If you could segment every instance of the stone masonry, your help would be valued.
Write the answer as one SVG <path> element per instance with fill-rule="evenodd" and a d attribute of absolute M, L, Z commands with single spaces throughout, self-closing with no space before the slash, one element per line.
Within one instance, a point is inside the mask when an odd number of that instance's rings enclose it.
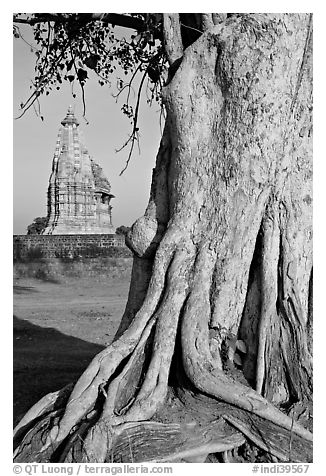
<path fill-rule="evenodd" d="M 48 224 L 43 234 L 47 235 L 94 234 L 114 234 L 114 229 L 112 222 L 112 217 L 110 201 L 115 196 L 111 194 L 111 187 L 100 166 L 92 159 L 83 143 L 78 122 L 70 105 L 66 116 L 62 121 L 59 131 L 52 166 L 52 172 L 49 179 L 48 196 Z"/>
<path fill-rule="evenodd" d="M 45 260 L 54 258 L 63 259 L 75 259 L 101 257 L 105 256 L 118 257 L 131 257 L 132 253 L 125 245 L 124 235 L 108 234 L 83 234 L 79 235 L 75 234 L 57 235 L 35 235 L 14 235 L 13 240 L 13 256 L 15 262 L 19 262 L 39 260 Z"/>

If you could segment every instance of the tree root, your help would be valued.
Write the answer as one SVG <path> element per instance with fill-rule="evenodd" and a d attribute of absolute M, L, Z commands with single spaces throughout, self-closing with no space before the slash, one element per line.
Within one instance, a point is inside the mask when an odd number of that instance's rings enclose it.
<path fill-rule="evenodd" d="M 23 434 L 26 433 L 30 425 L 35 423 L 39 417 L 43 417 L 48 414 L 54 411 L 64 407 L 73 389 L 74 384 L 70 383 L 58 391 L 46 395 L 28 410 L 28 411 L 16 426 L 13 433 L 14 439 L 14 449 L 16 445 L 15 442 L 22 438 Z"/>
<path fill-rule="evenodd" d="M 144 420 L 150 419 L 161 405 L 163 404 L 167 393 L 169 372 L 174 349 L 177 330 L 180 312 L 185 300 L 188 289 L 189 274 L 191 270 L 191 264 L 194 259 L 194 248 L 185 247 L 180 250 L 177 250 L 169 271 L 167 288 L 157 314 L 157 321 L 154 339 L 155 344 L 153 349 L 151 361 L 147 371 L 146 376 L 132 406 L 123 416 L 119 416 L 112 419 L 112 424 L 117 425 L 126 422 Z"/>
<path fill-rule="evenodd" d="M 265 451 L 277 457 L 280 461 L 289 462 L 312 462 L 312 442 L 303 437 L 298 435 L 293 432 L 285 430 L 284 428 L 254 414 L 233 409 L 223 415 L 224 419 L 231 424 L 256 445 Z"/>
<path fill-rule="evenodd" d="M 261 275 L 262 285 L 262 297 L 261 314 L 259 323 L 258 342 L 257 356 L 256 377 L 256 390 L 259 394 L 263 394 L 263 388 L 265 373 L 265 369 L 266 341 L 268 332 L 276 313 L 276 307 L 278 291 L 277 284 L 277 274 L 279 250 L 280 231 L 278 225 L 274 216 L 272 217 L 265 216 L 262 222 L 263 241 L 262 252 L 262 271 Z"/>
<path fill-rule="evenodd" d="M 141 422 L 127 425 L 117 438 L 112 448 L 113 457 L 108 457 L 106 461 L 118 462 L 139 462 L 143 461 L 152 462 L 177 462 L 181 460 L 190 461 L 197 458 L 206 459 L 207 455 L 211 453 L 221 452 L 241 446 L 246 441 L 241 433 L 224 424 L 223 420 L 220 419 L 214 422 L 211 422 L 203 427 L 199 427 L 195 422 L 187 424 L 166 424 L 155 422 Z"/>
<path fill-rule="evenodd" d="M 293 433 L 307 441 L 309 447 L 312 440 L 312 434 L 283 413 L 252 389 L 240 383 L 231 375 L 227 376 L 222 370 L 217 367 L 209 351 L 208 336 L 208 326 L 202 325 L 203 316 L 209 316 L 209 307 L 210 277 L 214 260 L 211 259 L 212 252 L 203 249 L 200 256 L 197 260 L 193 287 L 187 302 L 183 317 L 181 332 L 183 359 L 184 368 L 187 376 L 194 386 L 201 391 L 218 399 L 231 404 L 239 408 L 263 418 L 285 430 L 288 434 Z M 273 453 L 273 444 L 269 449 Z"/>
<path fill-rule="evenodd" d="M 85 442 L 88 453 L 92 453 L 98 462 L 104 462 L 106 454 L 111 445 L 103 435 L 111 433 L 105 429 L 115 428 L 123 423 L 150 419 L 165 401 L 168 388 L 169 371 L 173 354 L 180 312 L 184 302 L 188 288 L 189 263 L 194 259 L 194 250 L 186 247 L 176 251 L 168 272 L 168 282 L 166 290 L 158 311 L 147 325 L 133 353 L 120 374 L 110 383 L 105 405 L 101 417 L 89 434 Z M 122 392 L 123 385 L 127 385 L 126 377 L 146 342 L 152 329 L 154 323 L 156 323 L 154 339 L 154 346 L 150 363 L 140 389 L 131 402 L 130 409 L 129 404 L 117 415 L 115 402 L 118 394 Z"/>
<path fill-rule="evenodd" d="M 53 425 L 58 425 L 60 419 L 63 413 L 63 409 L 55 410 L 50 413 L 38 421 L 33 421 L 34 425 L 25 435 L 23 439 L 19 444 L 14 452 L 14 461 L 19 463 L 38 462 L 49 462 L 52 456 L 54 448 L 51 446 L 46 447 L 45 450 L 43 448 L 49 433 Z"/>
<path fill-rule="evenodd" d="M 91 461 L 102 462 L 114 459 L 120 451 L 125 461 L 173 461 L 182 459 L 197 461 L 205 458 L 209 453 L 227 451 L 242 444 L 244 439 L 240 432 L 261 448 L 283 461 L 293 460 L 304 461 L 311 459 L 311 448 L 312 434 L 285 415 L 250 387 L 241 384 L 232 375 L 226 375 L 213 359 L 209 351 L 208 332 L 210 281 L 215 258 L 214 252 L 206 246 L 197 254 L 194 246 L 183 243 L 165 261 L 166 284 L 161 283 L 160 290 L 164 288 L 164 293 L 149 294 L 132 324 L 121 337 L 98 355 L 77 383 L 70 396 L 63 415 L 62 410 L 46 416 L 60 394 L 62 399 L 63 391 L 38 403 L 18 426 L 18 430 L 23 427 L 33 418 L 43 413 L 44 418 L 26 435 L 16 456 L 16 461 L 22 461 L 32 446 L 38 461 L 50 460 L 58 452 L 65 461 Z M 170 370 L 180 316 L 182 316 L 181 327 L 181 344 L 184 369 L 187 376 L 196 389 L 232 405 L 221 407 L 218 421 L 196 431 L 188 423 L 184 426 L 164 425 L 150 421 L 166 400 Z M 134 390 L 133 396 L 128 402 L 121 399 L 128 385 L 131 373 L 143 359 L 144 350 L 152 335 L 151 359 L 145 371 L 145 377 Z M 103 387 L 104 405 L 97 402 L 101 387 L 108 384 L 107 392 Z M 228 431 L 221 416 L 233 427 L 232 434 L 228 440 Z M 170 446 L 161 442 L 170 437 Z M 127 457 L 127 448 L 132 456 Z M 156 281 L 159 274 L 154 272 Z"/>
<path fill-rule="evenodd" d="M 133 352 L 149 320 L 154 314 L 164 288 L 166 273 L 174 253 L 174 245 L 170 245 L 170 253 L 159 253 L 155 260 L 152 278 L 149 285 L 148 292 L 142 307 L 138 313 L 130 326 L 119 339 L 114 342 L 96 356 L 77 382 L 71 394 L 63 417 L 58 426 L 54 426 L 49 433 L 48 437 L 42 450 L 45 451 L 47 447 L 56 445 L 57 446 L 69 433 L 73 426 L 85 416 L 92 408 L 98 396 L 99 390 L 101 386 L 106 384 L 122 362 Z"/>

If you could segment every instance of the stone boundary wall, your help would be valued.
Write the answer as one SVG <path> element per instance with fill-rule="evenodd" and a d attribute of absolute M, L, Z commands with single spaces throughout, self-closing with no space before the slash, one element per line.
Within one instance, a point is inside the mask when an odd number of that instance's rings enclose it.
<path fill-rule="evenodd" d="M 70 260 L 71 259 L 94 258 L 103 256 L 114 257 L 131 257 L 133 253 L 125 246 L 125 239 L 123 235 L 109 234 L 89 234 L 85 235 L 13 235 L 13 257 L 15 262 L 19 261 L 23 262 L 54 258 L 58 258 Z"/>

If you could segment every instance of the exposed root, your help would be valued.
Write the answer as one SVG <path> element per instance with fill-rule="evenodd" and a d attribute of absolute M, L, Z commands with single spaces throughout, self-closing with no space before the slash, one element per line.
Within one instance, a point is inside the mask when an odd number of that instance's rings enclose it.
<path fill-rule="evenodd" d="M 221 452 L 241 446 L 246 441 L 241 433 L 228 426 L 221 420 L 211 421 L 206 425 L 202 427 L 195 423 L 185 424 L 166 424 L 155 422 L 142 422 L 123 425 L 124 429 L 120 433 L 116 440 L 112 450 L 114 462 L 139 462 L 143 461 L 152 462 L 177 462 L 181 460 L 193 461 L 195 459 L 205 460 L 208 454 L 212 453 Z"/>
<path fill-rule="evenodd" d="M 223 418 L 230 423 L 257 446 L 267 452 L 278 458 L 278 460 L 286 462 L 312 462 L 312 442 L 307 442 L 306 438 L 297 435 L 293 432 L 286 431 L 279 425 L 274 424 L 263 418 L 258 417 L 254 414 L 231 409 L 230 411 L 226 411 Z"/>
<path fill-rule="evenodd" d="M 116 425 L 126 422 L 144 420 L 150 419 L 161 405 L 164 403 L 168 386 L 168 380 L 170 367 L 174 349 L 179 316 L 188 291 L 189 281 L 189 275 L 192 269 L 191 264 L 193 263 L 195 250 L 193 246 L 190 247 L 185 245 L 181 250 L 177 250 L 168 274 L 167 288 L 156 316 L 157 322 L 155 332 L 152 356 L 145 378 L 139 391 L 130 409 L 123 415 L 112 418 L 112 424 Z"/>
<path fill-rule="evenodd" d="M 74 461 L 77 456 L 79 461 L 106 462 L 110 456 L 114 458 L 126 443 L 125 437 L 132 446 L 132 459 L 137 454 L 140 462 L 148 454 L 149 461 L 203 461 L 209 453 L 225 452 L 242 444 L 245 439 L 236 432 L 228 440 L 224 427 L 219 436 L 206 433 L 202 440 L 199 432 L 193 434 L 193 439 L 185 435 L 185 428 L 160 427 L 149 421 L 157 412 L 166 400 L 171 363 L 174 351 L 179 320 L 181 315 L 181 345 L 184 368 L 187 376 L 196 389 L 237 407 L 220 409 L 219 421 L 223 418 L 258 446 L 283 461 L 306 461 L 310 459 L 312 434 L 285 415 L 250 387 L 239 382 L 236 374 L 225 373 L 209 350 L 210 293 L 212 274 L 216 261 L 216 255 L 209 245 L 203 246 L 198 254 L 195 246 L 184 242 L 176 248 L 165 244 L 164 267 L 155 267 L 149 290 L 155 281 L 155 293 L 149 293 L 131 325 L 121 337 L 98 355 L 77 383 L 66 406 L 64 416 L 55 413 L 54 426 L 45 418 L 35 428 L 36 432 L 43 431 L 38 444 L 43 443 L 37 450 L 39 461 L 47 461 L 70 432 L 70 439 L 62 444 L 61 457 L 66 461 Z M 171 430 L 174 436 L 168 454 L 159 456 L 150 434 L 159 441 L 162 429 L 167 436 Z M 97 407 L 91 424 L 84 419 L 96 405 L 102 385 L 108 385 L 102 392 L 106 396 L 102 411 Z M 54 396 L 49 404 L 40 402 L 25 420 L 27 422 L 49 410 Z M 138 366 L 141 371 L 135 381 L 127 401 L 123 397 L 133 372 Z M 24 448 L 30 445 L 34 431 L 23 440 L 22 450 L 17 453 L 18 460 L 24 456 Z M 145 347 L 150 343 L 150 363 L 144 361 Z M 144 453 L 145 441 L 149 441 L 152 449 Z M 173 250 L 172 255 L 165 252 Z M 23 420 L 18 428 L 24 426 Z M 180 440 L 180 431 L 184 440 Z M 125 462 L 128 458 L 124 453 Z"/>
<path fill-rule="evenodd" d="M 281 345 L 282 355 L 287 373 L 291 392 L 293 399 L 297 401 L 309 401 L 312 397 L 312 359 L 308 350 L 307 338 L 305 330 L 305 326 L 302 317 L 302 309 L 301 304 L 298 298 L 298 293 L 291 289 L 287 298 L 280 303 L 280 312 L 282 317 L 281 328 Z"/>
<path fill-rule="evenodd" d="M 97 461 L 104 461 L 107 444 L 97 443 L 104 440 L 104 434 L 110 434 L 106 429 L 126 421 L 134 421 L 151 418 L 165 399 L 168 385 L 167 384 L 180 312 L 186 297 L 189 283 L 189 274 L 194 257 L 195 250 L 193 246 L 182 245 L 176 253 L 171 255 L 171 244 L 163 247 L 164 253 L 164 260 L 160 252 L 158 263 L 154 263 L 154 269 L 146 299 L 131 325 L 120 338 L 96 356 L 75 386 L 66 405 L 65 412 L 58 424 L 52 427 L 40 452 L 45 453 L 51 446 L 53 450 L 64 440 L 75 425 L 92 410 L 103 385 L 107 384 L 119 365 L 129 356 L 129 360 L 124 365 L 117 377 L 109 384 L 106 402 L 104 406 L 102 415 L 85 439 L 84 444 L 85 450 L 93 453 Z M 124 381 L 136 360 L 141 354 L 153 327 L 157 321 L 152 358 L 140 390 L 133 400 L 129 411 L 127 405 L 120 415 L 116 413 L 116 398 L 121 391 L 120 385 L 127 382 Z M 165 281 L 165 274 L 168 279 L 166 289 L 162 298 Z M 160 299 L 160 305 L 157 312 L 155 311 Z"/>
<path fill-rule="evenodd" d="M 111 450 L 114 432 L 110 424 L 105 420 L 101 418 L 95 425 L 91 427 L 88 433 L 83 442 L 83 446 L 82 457 L 81 462 L 93 462 L 100 463 L 104 462 L 107 454 Z"/>
<path fill-rule="evenodd" d="M 58 426 L 54 426 L 51 430 L 44 446 L 42 450 L 45 451 L 47 447 L 57 445 L 68 435 L 70 431 L 77 422 L 91 410 L 98 396 L 100 386 L 106 384 L 121 363 L 135 348 L 146 325 L 154 313 L 159 301 L 164 288 L 166 272 L 173 254 L 173 243 L 170 247 L 170 253 L 160 253 L 154 264 L 153 274 L 149 285 L 148 292 L 142 307 L 135 317 L 129 328 L 125 331 L 121 337 L 110 345 L 96 356 L 77 382 L 67 404 L 64 415 Z"/>
<path fill-rule="evenodd" d="M 266 358 L 266 340 L 268 331 L 276 312 L 276 306 L 278 290 L 277 286 L 279 243 L 279 237 L 280 233 L 278 225 L 275 218 L 271 218 L 267 216 L 263 218 L 262 227 L 263 238 L 262 255 L 262 272 L 261 277 L 262 295 L 261 314 L 259 324 L 257 358 L 256 375 L 256 390 L 259 394 L 263 394 L 263 387 L 265 372 Z"/>
<path fill-rule="evenodd" d="M 210 276 L 213 260 L 209 249 L 202 249 L 200 257 L 197 261 L 193 287 L 185 309 L 182 325 L 182 346 L 184 367 L 188 377 L 195 387 L 205 393 L 257 415 L 303 438 L 308 442 L 312 442 L 312 434 L 296 423 L 262 397 L 252 389 L 238 382 L 232 375 L 228 376 L 215 366 L 212 357 L 209 352 L 208 337 L 208 326 L 203 325 L 203 316 L 209 315 L 209 302 Z"/>
<path fill-rule="evenodd" d="M 295 423 L 250 387 L 239 383 L 236 375 L 226 374 L 216 363 L 209 349 L 210 286 L 216 256 L 209 246 L 204 246 L 197 255 L 195 246 L 182 244 L 164 261 L 166 278 L 155 298 L 150 293 L 131 325 L 118 340 L 98 355 L 78 382 L 69 399 L 63 417 L 56 416 L 52 428 L 48 420 L 42 420 L 42 436 L 38 441 L 44 445 L 37 449 L 39 461 L 45 461 L 54 454 L 60 443 L 70 434 L 70 439 L 63 444 L 64 461 L 74 461 L 77 456 L 80 461 L 104 462 L 109 458 L 108 453 L 115 458 L 119 447 L 127 436 L 133 440 L 133 457 L 144 458 L 144 442 L 149 440 L 152 451 L 149 461 L 204 460 L 209 453 L 228 451 L 244 442 L 244 438 L 237 433 L 227 440 L 224 427 L 220 437 L 210 435 L 201 440 L 198 432 L 193 434 L 193 440 L 186 439 L 182 444 L 173 440 L 172 448 L 167 455 L 158 457 L 153 440 L 149 437 L 151 432 L 159 440 L 158 433 L 149 421 L 166 401 L 171 362 L 174 351 L 179 320 L 181 315 L 181 345 L 185 372 L 195 388 L 218 399 L 238 407 L 238 414 L 235 408 L 225 407 L 221 414 L 234 427 L 260 447 L 283 461 L 293 458 L 301 462 L 300 455 L 304 455 L 303 461 L 309 460 L 312 434 Z M 151 360 L 141 372 L 146 377 L 134 387 L 132 398 L 123 404 L 121 398 L 129 382 L 130 375 L 144 357 L 144 349 L 151 335 Z M 103 410 L 97 410 L 91 425 L 83 418 L 93 409 L 102 384 L 108 385 Z M 40 414 L 48 407 L 43 403 L 40 410 L 34 409 L 27 419 Z M 30 444 L 32 433 L 23 440 L 23 448 Z M 119 364 L 123 364 L 117 375 L 110 381 Z M 290 457 L 287 443 L 291 434 Z M 170 426 L 166 434 L 173 428 L 179 434 L 181 430 Z M 139 439 L 137 445 L 134 440 L 136 434 Z M 17 453 L 19 461 L 24 453 Z M 36 433 L 41 427 L 36 425 Z M 154 274 L 157 283 L 158 273 Z M 283 448 L 279 443 L 283 439 Z"/>
<path fill-rule="evenodd" d="M 98 416 L 98 415 L 95 411 L 93 416 L 80 424 L 70 437 L 68 438 L 64 447 L 61 451 L 58 460 L 59 464 L 64 462 L 69 463 L 84 459 L 79 455 L 87 454 L 84 447 L 84 440 L 89 430 Z M 92 461 L 91 458 L 88 458 L 88 462 Z"/>
<path fill-rule="evenodd" d="M 128 373 L 134 370 L 134 366 L 138 358 L 140 358 L 154 325 L 156 322 L 156 316 L 154 315 L 148 323 L 144 330 L 142 335 L 138 343 L 129 359 L 127 363 L 119 375 L 113 380 L 110 383 L 106 397 L 106 400 L 103 409 L 102 418 L 107 419 L 114 417 L 114 413 L 121 412 L 124 410 L 117 407 L 116 402 L 117 400 L 128 383 Z"/>
<path fill-rule="evenodd" d="M 49 462 L 53 453 L 54 448 L 53 446 L 49 446 L 43 449 L 47 436 L 53 425 L 57 425 L 62 415 L 63 411 L 62 409 L 58 410 L 54 410 L 46 416 L 38 421 L 34 422 L 33 427 L 28 431 L 19 445 L 14 452 L 14 459 L 17 463 L 40 462 Z"/>
<path fill-rule="evenodd" d="M 73 388 L 73 382 L 56 392 L 50 393 L 46 395 L 34 405 L 30 408 L 14 429 L 14 442 L 15 444 L 15 439 L 19 439 L 22 435 L 28 428 L 29 424 L 34 424 L 38 417 L 43 416 L 53 411 L 63 407 L 66 403 L 71 392 Z"/>

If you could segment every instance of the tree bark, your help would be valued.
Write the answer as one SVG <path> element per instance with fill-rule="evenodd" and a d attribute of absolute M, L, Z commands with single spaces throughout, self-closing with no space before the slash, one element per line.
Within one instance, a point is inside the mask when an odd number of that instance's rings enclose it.
<path fill-rule="evenodd" d="M 126 310 L 115 341 L 97 356 L 77 382 L 66 403 L 51 407 L 32 411 L 20 427 L 15 456 L 17 461 L 116 461 L 120 452 L 128 462 L 127 453 L 137 455 L 135 461 L 202 460 L 210 453 L 223 454 L 231 449 L 244 447 L 245 440 L 281 461 L 312 461 L 311 413 L 312 383 L 311 354 L 311 307 L 312 227 L 311 219 L 312 97 L 311 17 L 307 14 L 240 14 L 225 18 L 202 18 L 208 29 L 186 51 L 164 91 L 167 119 L 154 173 L 150 201 L 144 216 L 133 225 L 127 241 L 135 256 L 132 281 Z M 162 437 L 168 441 L 166 451 L 162 449 Z"/>

